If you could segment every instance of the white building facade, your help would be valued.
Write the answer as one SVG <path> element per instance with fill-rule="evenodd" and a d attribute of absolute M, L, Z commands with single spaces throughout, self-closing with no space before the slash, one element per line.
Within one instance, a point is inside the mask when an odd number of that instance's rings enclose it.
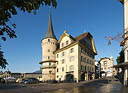
<path fill-rule="evenodd" d="M 106 57 L 102 58 L 100 60 L 100 67 L 101 71 L 99 72 L 101 72 L 101 76 L 104 77 L 112 77 L 114 74 L 115 69 L 113 68 L 114 64 L 113 57 L 108 58 Z"/>
<path fill-rule="evenodd" d="M 50 14 L 48 29 L 48 31 L 46 35 L 42 41 L 42 62 L 39 63 L 42 64 L 41 70 L 42 68 L 42 81 L 52 80 L 63 81 L 74 81 L 78 82 L 82 80 L 87 80 L 94 79 L 95 77 L 95 55 L 97 55 L 97 53 L 92 35 L 88 32 L 82 34 L 77 37 L 72 37 L 72 36 L 68 34 L 66 30 L 64 32 L 61 36 L 59 40 L 57 40 L 54 34 L 52 25 L 51 16 Z"/>

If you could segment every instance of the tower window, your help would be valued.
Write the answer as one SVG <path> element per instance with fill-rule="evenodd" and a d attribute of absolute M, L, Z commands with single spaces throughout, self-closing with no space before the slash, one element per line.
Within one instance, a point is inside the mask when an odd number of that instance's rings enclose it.
<path fill-rule="evenodd" d="M 48 42 L 50 42 L 50 39 L 48 39 Z"/>
<path fill-rule="evenodd" d="M 50 61 L 49 65 L 50 67 L 51 63 Z"/>
<path fill-rule="evenodd" d="M 57 72 L 59 72 L 59 71 L 57 67 Z"/>
<path fill-rule="evenodd" d="M 48 52 L 50 52 L 50 49 L 48 49 Z"/>
<path fill-rule="evenodd" d="M 50 59 L 50 56 L 48 56 L 48 59 Z"/>
<path fill-rule="evenodd" d="M 53 73 L 51 72 L 53 71 L 49 71 L 49 74 Z"/>

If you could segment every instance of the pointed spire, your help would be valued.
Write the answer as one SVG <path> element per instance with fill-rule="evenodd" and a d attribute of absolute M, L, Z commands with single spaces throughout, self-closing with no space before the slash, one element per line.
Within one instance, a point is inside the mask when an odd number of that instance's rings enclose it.
<path fill-rule="evenodd" d="M 52 24 L 51 13 L 51 8 L 50 10 L 50 14 L 49 19 L 48 30 L 44 39 L 47 38 L 51 38 L 56 39 L 56 37 L 54 33 Z"/>

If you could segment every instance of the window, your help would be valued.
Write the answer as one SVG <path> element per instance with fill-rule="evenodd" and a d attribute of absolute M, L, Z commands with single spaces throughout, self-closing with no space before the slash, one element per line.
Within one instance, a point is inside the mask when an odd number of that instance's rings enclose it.
<path fill-rule="evenodd" d="M 83 59 L 83 57 L 81 55 L 80 61 L 84 60 Z"/>
<path fill-rule="evenodd" d="M 50 59 L 50 56 L 48 56 L 48 59 Z"/>
<path fill-rule="evenodd" d="M 88 67 L 88 72 L 89 70 L 89 65 Z"/>
<path fill-rule="evenodd" d="M 80 52 L 81 50 L 81 54 L 83 49 L 81 48 Z"/>
<path fill-rule="evenodd" d="M 59 58 L 59 54 L 57 54 L 57 58 Z"/>
<path fill-rule="evenodd" d="M 62 52 L 62 56 L 66 55 L 64 54 L 66 53 Z"/>
<path fill-rule="evenodd" d="M 48 49 L 48 52 L 50 52 L 50 49 Z"/>
<path fill-rule="evenodd" d="M 82 64 L 81 66 L 81 71 L 82 69 Z"/>
<path fill-rule="evenodd" d="M 68 41 L 66 41 L 66 45 L 68 45 Z"/>
<path fill-rule="evenodd" d="M 49 74 L 53 73 L 51 72 L 53 71 L 49 71 Z"/>
<path fill-rule="evenodd" d="M 127 61 L 128 59 L 128 49 L 127 51 Z"/>
<path fill-rule="evenodd" d="M 89 59 L 87 59 L 87 63 L 89 63 Z"/>
<path fill-rule="evenodd" d="M 71 65 L 69 68 L 70 71 L 74 71 L 74 65 Z"/>
<path fill-rule="evenodd" d="M 90 64 L 92 64 L 92 61 L 90 59 Z"/>
<path fill-rule="evenodd" d="M 59 77 L 57 74 L 57 79 Z"/>
<path fill-rule="evenodd" d="M 51 62 L 49 62 L 49 67 L 51 64 Z"/>
<path fill-rule="evenodd" d="M 64 64 L 65 60 L 63 58 L 62 60 L 62 64 Z"/>
<path fill-rule="evenodd" d="M 64 43 L 63 42 L 61 46 L 64 47 Z"/>
<path fill-rule="evenodd" d="M 48 39 L 48 42 L 50 42 L 50 39 Z"/>
<path fill-rule="evenodd" d="M 64 72 L 64 67 L 62 67 L 62 72 Z"/>
<path fill-rule="evenodd" d="M 103 68 L 100 69 L 103 70 Z"/>
<path fill-rule="evenodd" d="M 71 48 L 70 53 L 73 53 L 74 52 L 74 48 Z"/>
<path fill-rule="evenodd" d="M 75 57 L 73 56 L 72 55 L 69 59 L 70 62 L 74 61 Z"/>
<path fill-rule="evenodd" d="M 86 67 L 85 65 L 85 69 L 86 71 Z"/>
<path fill-rule="evenodd" d="M 57 72 L 59 72 L 59 69 L 57 67 Z"/>

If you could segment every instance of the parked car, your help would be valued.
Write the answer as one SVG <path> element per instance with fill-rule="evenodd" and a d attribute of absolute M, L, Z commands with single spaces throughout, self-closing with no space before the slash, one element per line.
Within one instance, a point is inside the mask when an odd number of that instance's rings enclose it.
<path fill-rule="evenodd" d="M 24 78 L 18 78 L 16 81 L 16 83 L 24 83 Z"/>
<path fill-rule="evenodd" d="M 0 78 L 0 83 L 5 83 L 5 82 L 4 78 Z"/>
<path fill-rule="evenodd" d="M 23 83 L 28 84 L 40 83 L 39 82 L 39 80 L 35 78 L 30 78 L 23 80 Z"/>
<path fill-rule="evenodd" d="M 6 77 L 5 79 L 4 77 L 5 83 L 15 83 L 16 82 L 16 78 L 12 77 Z"/>

